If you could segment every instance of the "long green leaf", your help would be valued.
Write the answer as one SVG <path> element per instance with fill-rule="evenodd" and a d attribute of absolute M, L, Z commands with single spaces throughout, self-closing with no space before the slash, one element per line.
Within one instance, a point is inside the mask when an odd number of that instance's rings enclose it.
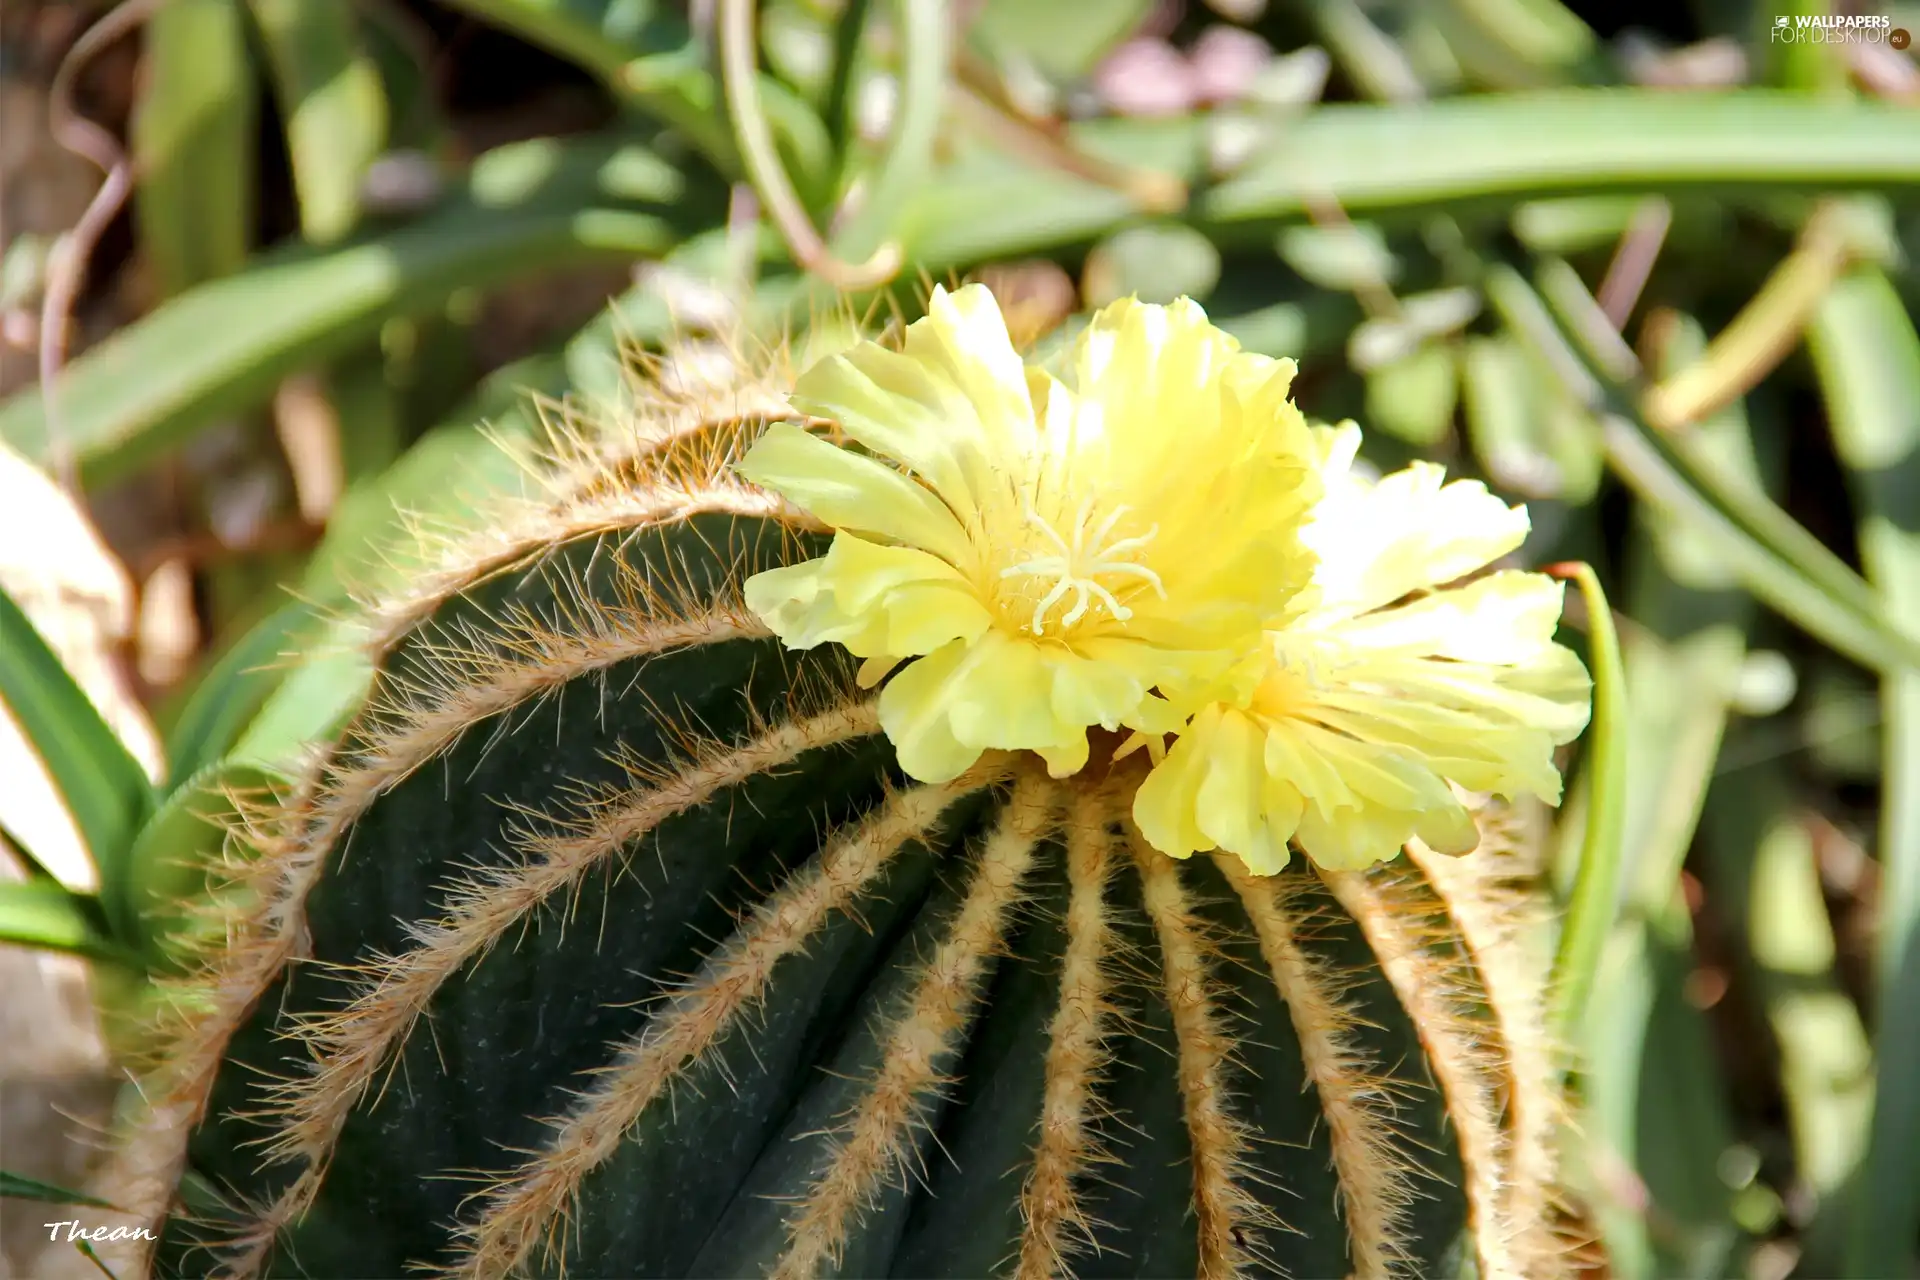
<path fill-rule="evenodd" d="M 1873 627 L 1882 623 L 1880 602 L 1874 589 L 1835 553 L 1743 475 L 1728 473 L 1712 456 L 1700 454 L 1694 432 L 1674 434 L 1651 427 L 1645 413 L 1627 415 L 1627 421 L 1642 438 L 1645 449 L 1682 478 L 1732 524 Z M 1580 342 L 1597 371 L 1627 361 L 1631 355 L 1575 270 L 1563 260 L 1546 259 L 1536 276 L 1540 291 L 1570 335 Z M 1624 387 L 1617 385 L 1607 388 L 1618 397 Z M 1897 626 L 1887 632 L 1898 636 Z"/>
<path fill-rule="evenodd" d="M 153 14 L 146 24 L 140 94 L 131 126 L 131 143 L 138 180 L 135 201 L 141 250 L 163 298 L 202 282 L 230 274 L 242 266 L 251 245 L 254 221 L 257 90 L 246 41 L 246 23 L 241 0 L 172 0 Z"/>
<path fill-rule="evenodd" d="M 1195 200 L 1189 214 L 1219 236 L 1238 239 L 1334 203 L 1358 218 L 1572 196 L 1730 188 L 1762 194 L 1920 183 L 1920 133 L 1905 110 L 1885 105 L 1818 102 L 1773 92 L 1650 94 L 1608 89 L 1475 96 L 1414 104 L 1337 104 L 1267 122 L 1234 122 L 1264 132 L 1251 160 Z M 1092 241 L 1141 210 L 1136 197 L 1116 187 L 980 147 L 948 164 L 903 205 L 895 230 L 913 264 L 935 273 L 984 259 L 1045 252 Z M 1106 162 L 1195 181 L 1207 172 L 1210 137 L 1224 125 L 1202 119 L 1088 121 L 1067 132 L 1073 146 Z"/>
<path fill-rule="evenodd" d="M 252 11 L 268 56 L 285 129 L 303 233 L 310 243 L 329 244 L 350 233 L 358 217 L 361 180 L 387 141 L 387 102 L 378 66 L 362 46 L 354 6 L 334 0 L 251 0 Z"/>
<path fill-rule="evenodd" d="M 94 896 L 75 893 L 54 880 L 40 879 L 0 882 L 0 942 L 36 949 L 60 951 L 97 959 L 124 961 L 127 953 L 109 933 L 100 903 Z"/>
<path fill-rule="evenodd" d="M 153 789 L 145 773 L 11 596 L 0 588 L 0 697 L 45 765 L 68 810 L 79 827 L 104 886 L 112 885 L 136 832 L 155 804 Z"/>
<path fill-rule="evenodd" d="M 1693 923 L 1681 886 L 1681 868 L 1692 846 L 1726 726 L 1755 605 L 1692 529 L 1640 507 L 1637 511 L 1624 570 L 1628 585 L 1622 609 L 1637 625 L 1621 637 L 1628 705 L 1626 847 L 1634 852 L 1622 922 L 1610 941 L 1594 999 L 1584 1021 L 1587 1113 L 1581 1126 L 1589 1142 L 1605 1142 L 1636 1172 L 1647 1191 L 1644 1203 L 1623 1202 L 1598 1179 L 1594 1200 L 1617 1275 L 1716 1278 L 1725 1275 L 1738 1234 L 1732 1215 L 1733 1192 L 1718 1171 L 1733 1145 L 1734 1126 L 1707 1018 L 1687 997 L 1686 984 L 1697 964 Z M 1756 489 L 1776 473 L 1784 435 L 1770 416 L 1751 421 L 1738 401 L 1695 427 L 1701 443 Z M 1695 360 L 1706 343 L 1697 322 L 1682 317 L 1670 328 L 1655 357 L 1660 375 Z"/>
<path fill-rule="evenodd" d="M 1846 585 L 1852 574 L 1840 565 L 1841 583 L 1817 578 L 1783 557 L 1741 512 L 1772 503 L 1761 492 L 1740 493 L 1737 510 L 1715 499 L 1732 491 L 1724 484 L 1714 492 L 1704 491 L 1698 471 L 1632 413 L 1619 389 L 1604 382 L 1572 346 L 1531 287 L 1512 270 L 1500 266 L 1486 280 L 1488 301 L 1526 350 L 1569 386 L 1598 418 L 1610 465 L 1641 499 L 1713 542 L 1716 552 L 1756 596 L 1813 635 L 1863 664 L 1885 671 L 1920 665 L 1920 643 L 1875 611 L 1862 608 Z"/>
<path fill-rule="evenodd" d="M 1879 843 L 1882 871 L 1875 953 L 1877 1091 L 1866 1157 L 1853 1193 L 1844 1267 L 1849 1275 L 1895 1274 L 1912 1268 L 1915 1228 L 1920 1222 L 1920 1172 L 1911 1155 L 1920 1143 L 1920 1026 L 1910 1014 L 1920 999 L 1920 780 L 1920 669 L 1886 674 L 1882 687 L 1884 745 Z M 1822 304 L 1807 335 L 1837 452 L 1848 476 L 1858 510 L 1861 559 L 1892 620 L 1920 631 L 1920 336 L 1893 286 L 1876 270 L 1863 270 L 1838 282 Z"/>
<path fill-rule="evenodd" d="M 708 65 L 708 53 L 676 6 L 620 0 L 450 0 L 454 5 L 574 62 L 600 78 L 616 96 L 684 133 L 710 162 L 731 177 L 741 176 L 740 159 L 723 111 L 717 78 Z M 795 170 L 796 181 L 804 188 L 831 177 L 835 156 L 827 128 L 802 99 L 770 76 L 760 77 L 761 106 Z"/>
<path fill-rule="evenodd" d="M 95 483 L 125 475 L 175 447 L 196 429 L 221 415 L 261 403 L 285 375 L 339 355 L 374 334 L 391 317 L 430 311 L 458 290 L 482 289 L 573 262 L 659 255 L 676 237 L 664 216 L 609 199 L 607 195 L 668 203 L 682 194 L 679 175 L 645 153 L 612 140 L 593 139 L 564 146 L 548 143 L 521 144 L 477 166 L 466 193 L 442 210 L 404 229 L 324 251 L 301 249 L 270 255 L 242 274 L 196 288 L 93 348 L 63 373 L 61 412 L 69 444 L 86 480 Z M 29 388 L 0 407 L 0 437 L 32 459 L 45 460 L 48 444 L 41 398 Z"/>
<path fill-rule="evenodd" d="M 292 663 L 292 649 L 320 625 L 313 609 L 302 600 L 284 604 L 253 625 L 203 674 L 167 736 L 168 793 L 182 787 L 189 778 L 225 755 Z"/>
<path fill-rule="evenodd" d="M 56 1204 L 68 1204 L 120 1212 L 113 1204 L 76 1191 L 6 1170 L 0 1170 L 0 1197 L 23 1199 Z"/>
<path fill-rule="evenodd" d="M 1668 94 L 1634 90 L 1586 89 L 1464 97 L 1408 106 L 1337 105 L 1276 125 L 1256 159 L 1200 200 L 1203 217 L 1226 222 L 1302 216 L 1311 201 L 1335 201 L 1353 215 L 1491 198 L 1504 202 L 1621 190 L 1832 189 L 1920 182 L 1920 135 L 1909 109 L 1888 104 L 1822 100 L 1769 91 Z"/>

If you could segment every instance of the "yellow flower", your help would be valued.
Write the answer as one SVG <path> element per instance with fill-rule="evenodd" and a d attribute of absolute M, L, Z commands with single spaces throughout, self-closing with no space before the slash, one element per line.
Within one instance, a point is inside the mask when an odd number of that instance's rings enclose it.
<path fill-rule="evenodd" d="M 1478 844 L 1475 824 L 1454 787 L 1509 796 L 1528 792 L 1556 804 L 1562 791 L 1552 747 L 1578 736 L 1589 716 L 1590 680 L 1576 655 L 1551 640 L 1561 611 L 1562 584 L 1538 574 L 1503 570 L 1459 586 L 1446 586 L 1520 546 L 1530 526 L 1524 508 L 1510 508 L 1476 481 L 1444 484 L 1442 468 L 1422 462 L 1372 483 L 1351 470 L 1360 432 L 1352 425 L 1316 431 L 1326 494 L 1302 537 L 1319 558 L 1314 606 L 1265 635 L 1264 669 L 1249 695 L 1212 702 L 1196 715 L 1136 794 L 1134 818 L 1153 846 L 1178 858 L 1217 847 L 1239 855 L 1254 873 L 1271 874 L 1286 864 L 1290 840 L 1322 867 L 1353 869 L 1393 857 L 1411 837 L 1443 852 L 1466 853 Z"/>
<path fill-rule="evenodd" d="M 1165 307 L 1122 300 L 1097 314 L 1069 356 L 1070 386 L 1022 361 L 986 288 L 935 289 L 927 317 L 909 326 L 898 352 L 868 341 L 814 365 L 797 381 L 795 407 L 838 424 L 842 444 L 789 423 L 772 424 L 738 468 L 837 531 L 824 557 L 755 575 L 746 584 L 746 602 L 790 648 L 838 642 L 863 659 L 862 683 L 873 684 L 906 659 L 881 693 L 880 719 L 907 774 L 930 782 L 957 776 L 989 748 L 1034 750 L 1062 777 L 1086 763 L 1089 726 L 1165 732 L 1185 720 L 1231 667 L 1257 647 L 1264 623 L 1286 614 L 1313 571 L 1299 531 L 1318 491 L 1312 434 L 1287 397 L 1294 365 L 1244 353 L 1189 300 Z"/>

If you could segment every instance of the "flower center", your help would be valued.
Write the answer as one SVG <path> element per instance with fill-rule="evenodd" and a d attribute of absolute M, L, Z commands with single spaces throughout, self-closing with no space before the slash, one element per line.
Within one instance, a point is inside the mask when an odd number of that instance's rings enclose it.
<path fill-rule="evenodd" d="M 1058 620 L 1059 630 L 1070 629 L 1098 605 L 1117 621 L 1126 621 L 1133 613 L 1101 579 L 1120 579 L 1146 583 L 1164 600 L 1167 594 L 1157 572 L 1127 557 L 1143 549 L 1158 533 L 1158 524 L 1139 536 L 1107 540 L 1129 508 L 1119 505 L 1096 526 L 1089 527 L 1096 504 L 1090 497 L 1083 502 L 1066 537 L 1028 503 L 1024 505 L 1024 523 L 1039 531 L 1051 550 L 999 571 L 1001 580 L 1025 576 L 1047 582 L 1047 589 L 1036 602 L 1028 628 L 1034 635 L 1044 635 L 1050 612 L 1071 598 L 1065 613 Z"/>

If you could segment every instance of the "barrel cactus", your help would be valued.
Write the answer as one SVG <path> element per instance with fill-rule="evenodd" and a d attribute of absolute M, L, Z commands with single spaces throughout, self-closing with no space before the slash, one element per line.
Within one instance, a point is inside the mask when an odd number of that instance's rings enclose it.
<path fill-rule="evenodd" d="M 107 1191 L 157 1228 L 137 1266 L 183 1275 L 974 1276 L 1555 1275 L 1569 1264 L 1553 1158 L 1560 1067 L 1544 1023 L 1538 900 L 1518 800 L 1560 796 L 1553 752 L 1586 722 L 1587 674 L 1553 639 L 1560 587 L 1539 574 L 1480 570 L 1521 543 L 1525 513 L 1426 464 L 1374 481 L 1353 464 L 1357 429 L 1311 427 L 1287 398 L 1292 366 L 1241 352 L 1191 304 L 1110 306 L 1050 370 L 1015 352 L 987 290 L 935 291 L 926 319 L 793 372 L 780 357 L 721 380 L 639 374 L 627 402 L 569 416 L 544 470 L 547 497 L 514 507 L 369 616 L 375 693 L 297 792 L 251 818 L 215 945 L 188 981 Z"/>

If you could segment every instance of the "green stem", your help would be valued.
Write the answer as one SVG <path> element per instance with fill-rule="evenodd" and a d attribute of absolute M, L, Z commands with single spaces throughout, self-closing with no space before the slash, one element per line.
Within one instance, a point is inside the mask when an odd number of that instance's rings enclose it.
<path fill-rule="evenodd" d="M 1619 906 L 1625 870 L 1624 821 L 1626 802 L 1625 684 L 1618 638 L 1608 602 L 1596 574 L 1588 564 L 1576 563 L 1554 566 L 1549 572 L 1574 580 L 1581 590 L 1588 616 L 1589 651 L 1594 680 L 1593 717 L 1586 737 L 1588 792 L 1583 847 L 1552 971 L 1552 1019 L 1561 1043 L 1574 1044 Z"/>
<path fill-rule="evenodd" d="M 761 107 L 754 28 L 754 0 L 720 0 L 718 26 L 723 85 L 736 136 L 749 178 L 798 265 L 847 292 L 876 287 L 898 274 L 904 256 L 897 242 L 888 241 L 863 264 L 851 265 L 837 259 L 814 228 L 778 156 L 768 121 Z"/>
<path fill-rule="evenodd" d="M 949 32 L 950 18 L 944 0 L 893 0 L 902 47 L 901 90 L 886 153 L 861 199 L 860 211 L 835 238 L 835 252 L 846 259 L 877 247 L 884 254 L 887 231 L 898 222 L 899 209 L 926 178 L 943 114 L 951 56 Z"/>
<path fill-rule="evenodd" d="M 838 172 L 845 178 L 853 133 L 853 91 L 855 67 L 860 43 L 872 5 L 872 0 L 848 0 L 847 6 L 836 27 L 833 68 L 824 104 L 824 119 Z"/>

